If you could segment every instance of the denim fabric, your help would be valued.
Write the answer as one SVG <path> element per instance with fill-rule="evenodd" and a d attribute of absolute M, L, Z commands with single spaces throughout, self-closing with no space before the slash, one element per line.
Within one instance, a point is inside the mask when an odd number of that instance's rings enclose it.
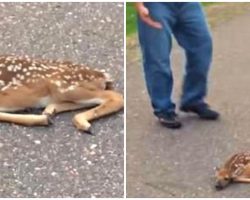
<path fill-rule="evenodd" d="M 207 92 L 207 78 L 212 56 L 212 41 L 202 8 L 201 7 L 200 3 L 192 2 L 167 3 L 165 2 L 147 2 L 143 4 L 149 9 L 150 16 L 155 20 L 158 21 L 163 25 L 163 29 L 155 29 L 146 24 L 138 18 L 138 28 L 139 40 L 141 47 L 143 58 L 143 65 L 147 89 L 150 96 L 154 112 L 158 116 L 163 116 L 175 111 L 175 105 L 172 101 L 171 97 L 173 84 L 173 78 L 170 63 L 170 54 L 172 46 L 172 34 L 175 37 L 179 45 L 185 50 L 186 60 L 183 87 L 183 91 L 181 99 L 181 105 L 183 106 L 199 104 L 203 103 Z"/>

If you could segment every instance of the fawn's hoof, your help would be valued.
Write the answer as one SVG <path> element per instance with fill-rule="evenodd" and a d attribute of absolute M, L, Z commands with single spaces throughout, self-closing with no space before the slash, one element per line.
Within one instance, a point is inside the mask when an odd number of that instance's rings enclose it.
<path fill-rule="evenodd" d="M 81 133 L 86 134 L 88 134 L 94 136 L 95 135 L 90 129 L 88 130 L 82 130 Z"/>
<path fill-rule="evenodd" d="M 92 134 L 92 132 L 90 130 L 91 124 L 86 120 L 79 119 L 75 117 L 73 119 L 73 123 L 77 129 L 83 132 L 90 134 Z"/>
<path fill-rule="evenodd" d="M 43 114 L 46 115 L 47 119 L 47 125 L 49 125 L 49 126 L 54 124 L 53 116 L 52 116 L 49 114 Z"/>

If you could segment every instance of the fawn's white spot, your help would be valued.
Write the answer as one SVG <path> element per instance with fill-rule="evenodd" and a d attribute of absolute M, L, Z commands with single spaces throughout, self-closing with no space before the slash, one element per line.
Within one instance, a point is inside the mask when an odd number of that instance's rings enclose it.
<path fill-rule="evenodd" d="M 54 82 L 56 86 L 61 87 L 61 85 L 62 85 L 60 81 L 59 82 L 58 80 Z"/>
<path fill-rule="evenodd" d="M 0 80 L 0 86 L 4 86 L 5 84 L 6 83 L 2 80 Z"/>

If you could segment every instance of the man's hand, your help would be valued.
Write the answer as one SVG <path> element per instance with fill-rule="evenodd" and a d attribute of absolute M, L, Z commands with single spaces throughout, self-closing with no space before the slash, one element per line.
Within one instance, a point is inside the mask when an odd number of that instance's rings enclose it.
<path fill-rule="evenodd" d="M 161 23 L 158 22 L 153 20 L 150 16 L 148 8 L 145 7 L 143 3 L 144 2 L 137 2 L 136 4 L 135 2 L 135 7 L 141 20 L 150 26 L 154 28 L 161 29 L 162 27 Z"/>

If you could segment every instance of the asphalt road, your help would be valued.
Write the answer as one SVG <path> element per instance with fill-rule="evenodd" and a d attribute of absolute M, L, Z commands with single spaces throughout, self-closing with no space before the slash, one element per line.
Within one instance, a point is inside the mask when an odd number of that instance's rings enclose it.
<path fill-rule="evenodd" d="M 75 112 L 58 115 L 55 119 L 55 124 L 51 127 L 23 127 L 4 123 L 0 123 L 0 197 L 123 197 L 123 172 L 124 158 L 123 153 L 124 139 L 123 122 L 123 112 L 114 115 L 97 121 L 92 124 L 95 137 L 86 134 L 82 135 L 73 127 L 71 120 Z M 0 3 L 0 54 L 11 54 L 22 55 L 26 54 L 36 58 L 43 58 L 69 60 L 100 68 L 104 68 L 114 77 L 116 90 L 123 92 L 123 3 Z"/>
<path fill-rule="evenodd" d="M 127 71 L 127 197 L 250 197 L 249 184 L 235 184 L 230 186 L 226 189 L 218 192 L 214 188 L 214 167 L 219 166 L 230 156 L 234 153 L 246 150 L 249 150 L 250 142 L 249 133 L 250 111 L 250 59 L 249 55 L 250 47 L 250 12 L 231 17 L 231 20 L 221 23 L 212 29 L 214 44 L 214 59 L 210 76 L 210 80 L 208 102 L 217 110 L 221 113 L 221 120 L 213 122 L 203 121 L 192 115 L 180 113 L 181 120 L 183 121 L 183 128 L 179 130 L 170 130 L 161 126 L 153 115 L 145 87 L 140 64 L 138 49 L 132 50 L 128 54 Z M 172 62 L 175 80 L 174 98 L 177 103 L 181 94 L 182 70 L 184 62 L 182 50 L 175 45 L 172 54 Z"/>

